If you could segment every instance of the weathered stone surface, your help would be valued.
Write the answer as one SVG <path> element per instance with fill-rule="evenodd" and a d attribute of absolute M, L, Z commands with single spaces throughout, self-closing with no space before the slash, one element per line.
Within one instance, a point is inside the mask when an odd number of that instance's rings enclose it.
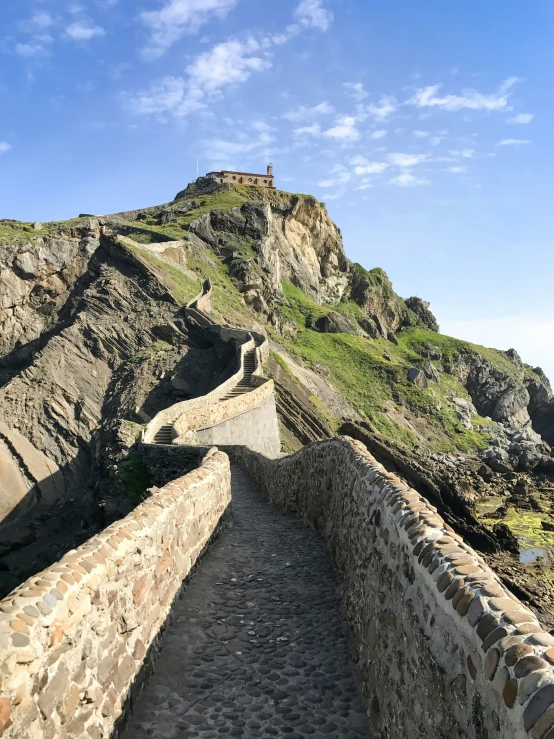
<path fill-rule="evenodd" d="M 487 679 L 492 681 L 496 672 L 498 665 L 500 657 L 500 652 L 496 649 L 491 649 L 487 654 L 485 659 L 484 666 L 484 674 Z"/>
<path fill-rule="evenodd" d="M 530 645 L 524 644 L 515 644 L 509 648 L 506 652 L 504 657 L 506 666 L 511 667 L 515 665 L 520 659 L 528 655 L 532 654 L 533 649 Z"/>
<path fill-rule="evenodd" d="M 533 655 L 532 655 L 521 658 L 514 666 L 514 674 L 516 678 L 523 678 L 531 673 L 545 668 L 548 666 L 547 662 Z"/>
<path fill-rule="evenodd" d="M 554 685 L 550 684 L 539 689 L 533 696 L 525 708 L 523 717 L 525 730 L 528 731 L 536 724 L 539 719 L 554 701 Z"/>

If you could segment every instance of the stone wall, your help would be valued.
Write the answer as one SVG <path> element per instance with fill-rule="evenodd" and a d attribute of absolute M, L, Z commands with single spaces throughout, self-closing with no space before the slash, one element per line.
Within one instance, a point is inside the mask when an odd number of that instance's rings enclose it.
<path fill-rule="evenodd" d="M 125 518 L 113 524 L 78 549 L 65 555 L 60 562 L 24 583 L 0 603 L 0 736 L 6 739 L 99 739 L 110 735 L 125 706 L 135 699 L 158 646 L 159 637 L 176 595 L 222 518 L 230 503 L 230 470 L 227 456 L 213 449 L 198 469 L 166 485 Z"/>
<path fill-rule="evenodd" d="M 551 739 L 554 735 L 554 637 L 542 630 L 534 614 L 505 589 L 483 560 L 440 518 L 428 501 L 378 464 L 360 443 L 344 437 L 309 445 L 296 454 L 273 461 L 244 447 L 226 447 L 233 462 L 242 466 L 271 502 L 301 516 L 323 535 L 343 581 L 343 613 L 353 632 L 363 689 L 370 707 L 373 736 L 382 739 L 427 737 L 434 739 Z"/>
<path fill-rule="evenodd" d="M 239 396 L 245 400 L 245 411 L 213 426 L 198 430 L 195 434 L 201 444 L 218 446 L 235 444 L 237 440 L 251 449 L 272 458 L 279 456 L 281 449 L 281 445 L 275 398 L 273 391 L 273 384 L 271 380 L 271 388 L 263 402 L 258 401 L 255 405 L 246 401 L 257 392 L 255 391 Z M 260 390 L 267 387 L 269 383 L 265 384 Z"/>

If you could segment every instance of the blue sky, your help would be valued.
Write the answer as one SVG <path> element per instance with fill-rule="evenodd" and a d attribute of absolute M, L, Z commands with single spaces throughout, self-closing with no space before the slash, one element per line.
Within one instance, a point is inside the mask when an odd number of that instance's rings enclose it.
<path fill-rule="evenodd" d="M 343 233 L 348 256 L 368 267 L 383 266 L 402 296 L 417 294 L 430 301 L 444 332 L 500 348 L 516 347 L 526 362 L 541 365 L 554 379 L 554 309 L 550 293 L 554 268 L 552 197 L 554 173 L 554 143 L 551 135 L 554 4 L 549 0 L 484 0 L 462 3 L 438 1 L 282 0 L 278 3 L 243 0 L 22 0 L 2 6 L 0 33 L 0 218 L 54 220 L 86 212 L 104 213 L 165 202 L 196 176 L 197 157 L 202 172 L 223 167 L 263 171 L 271 154 L 279 188 L 312 193 L 325 202 Z"/>

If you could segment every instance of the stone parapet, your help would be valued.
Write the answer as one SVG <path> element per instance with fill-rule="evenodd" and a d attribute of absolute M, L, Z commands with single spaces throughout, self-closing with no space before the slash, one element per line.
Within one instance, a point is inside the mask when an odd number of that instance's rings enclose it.
<path fill-rule="evenodd" d="M 554 637 L 542 629 L 534 613 L 509 592 L 481 558 L 444 522 L 427 500 L 375 461 L 361 443 L 343 437 L 310 445 L 295 454 L 274 461 L 245 447 L 222 447 L 236 464 L 241 465 L 270 501 L 301 517 L 323 535 L 343 581 L 343 611 L 355 637 L 359 671 L 370 708 L 373 736 L 380 738 L 423 736 L 465 739 L 551 739 L 554 735 Z"/>
<path fill-rule="evenodd" d="M 222 518 L 230 503 L 230 470 L 227 455 L 212 451 L 199 468 L 158 490 L 130 514 L 64 557 L 60 561 L 21 585 L 0 603 L 0 736 L 6 739 L 68 739 L 109 737 L 129 698 L 137 697 L 141 682 L 136 679 L 149 665 L 174 599 Z"/>

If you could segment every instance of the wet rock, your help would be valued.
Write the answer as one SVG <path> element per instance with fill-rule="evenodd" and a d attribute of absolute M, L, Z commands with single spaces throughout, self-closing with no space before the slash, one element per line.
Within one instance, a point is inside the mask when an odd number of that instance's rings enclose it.
<path fill-rule="evenodd" d="M 508 526 L 504 523 L 498 523 L 493 526 L 493 532 L 501 542 L 503 547 L 508 551 L 517 554 L 520 552 L 519 544 L 517 539 Z"/>

